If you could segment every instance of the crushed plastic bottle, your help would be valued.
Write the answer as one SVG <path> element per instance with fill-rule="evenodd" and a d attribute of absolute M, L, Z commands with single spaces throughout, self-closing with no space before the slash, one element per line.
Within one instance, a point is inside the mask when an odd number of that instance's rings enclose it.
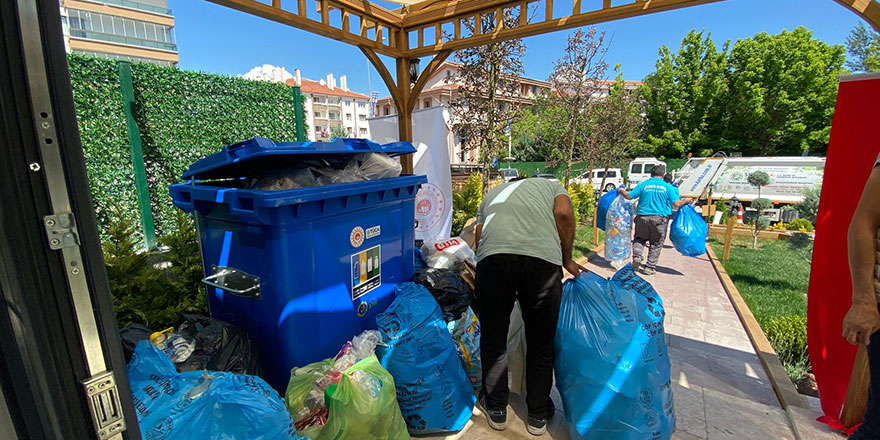
<path fill-rule="evenodd" d="M 612 203 L 607 212 L 606 217 L 605 252 L 605 258 L 615 269 L 619 269 L 626 265 L 632 254 L 633 202 L 619 195 Z"/>

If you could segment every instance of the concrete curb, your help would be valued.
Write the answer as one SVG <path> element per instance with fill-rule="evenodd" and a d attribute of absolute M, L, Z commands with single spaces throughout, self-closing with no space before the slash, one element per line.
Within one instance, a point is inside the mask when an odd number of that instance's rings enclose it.
<path fill-rule="evenodd" d="M 707 253 L 718 276 L 733 306 L 736 311 L 763 366 L 769 377 L 775 393 L 788 418 L 789 424 L 796 439 L 802 439 L 793 414 L 791 407 L 809 409 L 808 405 L 800 395 L 778 358 L 768 339 L 730 277 L 711 247 L 707 243 Z"/>

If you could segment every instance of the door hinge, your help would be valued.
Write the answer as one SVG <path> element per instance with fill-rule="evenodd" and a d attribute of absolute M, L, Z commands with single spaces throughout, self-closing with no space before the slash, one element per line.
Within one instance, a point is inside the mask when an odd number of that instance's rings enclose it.
<path fill-rule="evenodd" d="M 92 416 L 94 426 L 100 440 L 108 440 L 118 435 L 127 429 L 123 415 L 119 394 L 112 371 L 105 371 L 89 378 L 82 382 Z"/>
<path fill-rule="evenodd" d="M 78 246 L 79 242 L 78 234 L 74 218 L 72 213 L 61 213 L 53 215 L 48 215 L 44 217 L 44 224 L 49 242 L 50 249 L 54 250 L 58 250 L 69 247 Z"/>

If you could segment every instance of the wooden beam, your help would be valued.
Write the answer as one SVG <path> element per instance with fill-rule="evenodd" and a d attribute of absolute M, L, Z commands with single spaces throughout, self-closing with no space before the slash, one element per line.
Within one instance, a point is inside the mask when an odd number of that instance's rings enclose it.
<path fill-rule="evenodd" d="M 495 32 L 499 32 L 504 29 L 503 10 L 503 8 L 498 8 L 496 11 L 495 15 L 496 23 Z"/>
<path fill-rule="evenodd" d="M 475 35 L 470 38 L 440 43 L 436 45 L 412 50 L 407 52 L 405 56 L 414 57 L 426 56 L 445 49 L 456 50 L 483 45 L 492 42 L 520 38 L 599 23 L 617 20 L 686 7 L 718 2 L 723 0 L 659 0 L 641 1 L 629 3 L 605 9 L 583 13 L 577 16 L 568 16 L 530 24 L 523 27 L 509 28 L 497 33 Z M 548 0 L 548 4 L 553 2 Z"/>
<path fill-rule="evenodd" d="M 416 82 L 412 87 L 408 103 L 409 109 L 414 109 L 416 103 L 429 78 L 434 75 L 442 64 L 453 51 L 445 50 L 434 56 L 434 57 L 420 74 Z"/>
<path fill-rule="evenodd" d="M 424 28 L 419 28 L 417 32 L 417 47 L 423 47 L 424 45 Z"/>
<path fill-rule="evenodd" d="M 544 0 L 546 1 L 545 6 L 545 21 L 549 21 L 552 20 L 553 16 L 553 0 Z"/>
<path fill-rule="evenodd" d="M 438 22 L 435 26 L 435 44 L 438 42 L 442 42 L 443 38 L 442 37 L 442 24 Z"/>
<path fill-rule="evenodd" d="M 345 10 L 342 10 L 342 30 L 347 33 L 350 33 L 350 27 L 349 12 Z"/>
<path fill-rule="evenodd" d="M 407 28 L 421 25 L 432 24 L 438 21 L 448 20 L 450 17 L 470 15 L 478 11 L 492 10 L 501 7 L 514 6 L 519 0 L 454 0 L 452 1 L 441 1 L 419 10 L 410 7 L 410 13 L 403 15 L 402 26 Z"/>
<path fill-rule="evenodd" d="M 874 30 L 880 32 L 880 4 L 874 0 L 835 0 L 835 1 L 858 15 L 874 28 Z"/>
<path fill-rule="evenodd" d="M 295 14 L 285 10 L 277 9 L 268 4 L 253 0 L 208 0 L 208 1 L 253 15 L 297 28 L 349 44 L 357 46 L 366 46 L 379 53 L 393 57 L 403 56 L 399 49 L 395 49 L 385 45 L 379 44 L 364 37 L 344 32 L 340 29 L 304 16 L 299 15 L 300 10 Z"/>
<path fill-rule="evenodd" d="M 397 88 L 400 99 L 403 106 L 398 107 L 398 117 L 399 141 L 405 141 L 412 142 L 413 138 L 412 123 L 412 108 L 410 105 L 410 84 L 409 59 L 400 57 L 396 59 L 397 83 Z M 399 156 L 403 174 L 413 174 L 413 156 L 410 154 Z"/>
<path fill-rule="evenodd" d="M 474 23 L 473 36 L 483 35 L 481 34 L 483 33 L 482 26 L 482 13 L 478 13 L 474 15 Z"/>
<path fill-rule="evenodd" d="M 573 8 L 572 15 L 577 15 L 581 13 L 581 0 L 574 0 L 573 3 Z"/>
<path fill-rule="evenodd" d="M 272 7 L 277 9 L 281 9 L 281 0 L 272 0 Z"/>
<path fill-rule="evenodd" d="M 297 14 L 302 17 L 306 17 L 307 10 L 306 1 L 307 0 L 297 0 Z"/>
<path fill-rule="evenodd" d="M 611 7 L 611 0 L 603 0 L 603 9 L 607 9 Z"/>
<path fill-rule="evenodd" d="M 398 109 L 401 108 L 402 101 L 398 93 L 398 89 L 394 79 L 385 65 L 374 50 L 372 48 L 364 46 L 359 46 L 360 49 L 376 69 L 388 89 L 395 104 Z"/>
<path fill-rule="evenodd" d="M 870 383 L 870 374 L 867 349 L 865 345 L 859 344 L 854 362 L 851 377 L 844 404 L 841 410 L 840 419 L 844 426 L 848 428 L 857 425 L 863 421 L 867 405 L 868 395 L 868 391 Z"/>
<path fill-rule="evenodd" d="M 523 27 L 527 25 L 528 23 L 528 12 L 529 2 L 525 1 L 520 3 L 520 16 L 519 18 L 520 22 L 519 26 Z"/>
<path fill-rule="evenodd" d="M 457 18 L 453 20 L 454 26 L 454 31 L 453 40 L 457 40 L 461 39 L 461 18 Z"/>
<path fill-rule="evenodd" d="M 382 22 L 388 27 L 398 27 L 402 26 L 402 15 L 396 12 L 390 11 L 367 0 L 329 0 L 330 6 L 345 10 L 355 12 L 376 22 Z"/>
<path fill-rule="evenodd" d="M 326 25 L 329 25 L 329 9 L 328 0 L 319 0 L 321 18 L 321 22 Z"/>

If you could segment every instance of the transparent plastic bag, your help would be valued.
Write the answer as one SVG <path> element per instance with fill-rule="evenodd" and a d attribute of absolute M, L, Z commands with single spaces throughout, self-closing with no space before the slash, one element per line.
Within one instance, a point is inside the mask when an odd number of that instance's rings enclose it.
<path fill-rule="evenodd" d="M 402 170 L 401 164 L 395 159 L 384 153 L 364 153 L 353 156 L 346 169 L 360 176 L 365 180 L 375 180 L 399 177 Z"/>
<path fill-rule="evenodd" d="M 348 168 L 340 170 L 341 169 L 327 168 L 314 169 L 314 172 L 317 176 L 317 186 L 345 183 L 357 182 L 367 180 L 362 177 L 354 170 Z"/>
<path fill-rule="evenodd" d="M 620 196 L 618 196 L 611 204 L 608 209 L 606 216 L 605 255 L 605 259 L 609 261 L 612 267 L 618 269 L 626 265 L 632 254 L 633 203 L 632 201 Z"/>
<path fill-rule="evenodd" d="M 459 237 L 455 237 L 441 241 L 427 241 L 422 245 L 421 250 L 422 255 L 425 260 L 428 267 L 438 269 L 452 269 L 456 262 L 475 259 L 475 254 L 465 241 L 465 240 Z"/>
<path fill-rule="evenodd" d="M 308 187 L 318 186 L 318 180 L 310 168 L 289 168 L 268 173 L 259 178 L 252 180 L 249 189 L 272 191 L 294 189 Z"/>

